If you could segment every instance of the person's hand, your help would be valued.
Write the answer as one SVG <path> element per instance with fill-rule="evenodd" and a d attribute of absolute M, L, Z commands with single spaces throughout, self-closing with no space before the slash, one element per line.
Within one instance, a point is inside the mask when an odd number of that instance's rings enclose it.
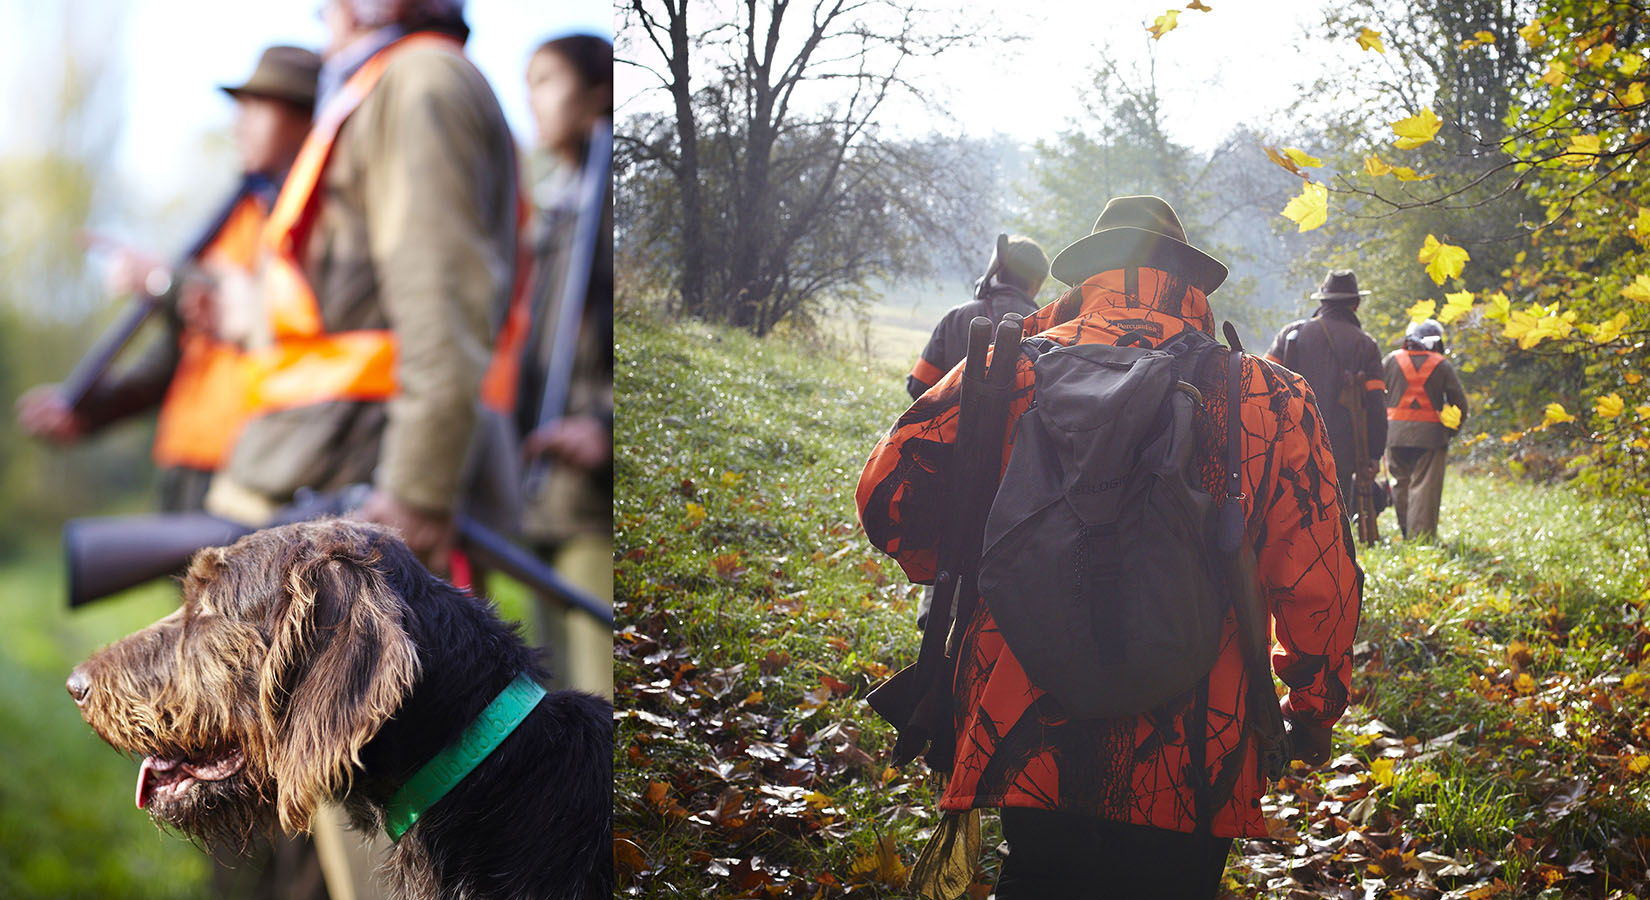
<path fill-rule="evenodd" d="M 395 529 L 408 546 L 433 573 L 445 576 L 449 570 L 450 556 L 456 540 L 456 527 L 451 513 L 426 510 L 406 504 L 382 489 L 375 489 L 354 515 L 360 519 Z"/>
<path fill-rule="evenodd" d="M 525 451 L 529 458 L 549 456 L 557 461 L 584 470 L 595 470 L 611 461 L 613 449 L 611 436 L 605 423 L 594 416 L 576 416 L 556 420 L 541 426 L 533 431 L 525 441 Z"/>
<path fill-rule="evenodd" d="M 1321 766 L 1329 760 L 1332 749 L 1332 727 L 1302 723 L 1286 719 L 1287 731 L 1287 742 L 1289 757 L 1312 767 Z"/>
<path fill-rule="evenodd" d="M 105 290 L 112 295 L 126 295 L 144 293 L 163 293 L 169 285 L 171 274 L 165 262 L 158 258 L 125 246 L 112 247 L 112 257 L 104 279 Z"/>
<path fill-rule="evenodd" d="M 63 400 L 57 384 L 35 386 L 23 394 L 15 403 L 15 416 L 19 427 L 32 436 L 52 441 L 59 444 L 69 444 L 77 441 L 85 435 L 85 424 Z"/>
<path fill-rule="evenodd" d="M 204 278 L 187 278 L 179 287 L 177 305 L 179 317 L 188 330 L 216 337 L 220 336 L 220 315 L 211 282 Z"/>
<path fill-rule="evenodd" d="M 1362 478 L 1367 481 L 1372 481 L 1377 477 L 1379 470 L 1379 463 L 1373 459 L 1365 462 L 1361 470 Z"/>

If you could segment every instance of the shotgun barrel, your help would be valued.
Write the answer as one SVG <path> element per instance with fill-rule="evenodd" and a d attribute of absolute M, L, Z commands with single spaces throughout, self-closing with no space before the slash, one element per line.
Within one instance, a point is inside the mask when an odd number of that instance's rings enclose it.
<path fill-rule="evenodd" d="M 198 549 L 227 545 L 257 529 L 205 513 L 181 513 L 74 519 L 66 524 L 63 534 L 70 608 L 79 607 L 152 580 L 181 573 Z M 516 579 L 536 592 L 551 596 L 613 628 L 615 616 L 608 605 L 570 584 L 547 565 L 486 526 L 462 514 L 457 520 L 458 545 L 482 565 Z M 348 489 L 340 493 L 312 495 L 284 509 L 270 525 L 288 524 L 324 516 L 345 514 L 356 506 L 359 493 Z"/>

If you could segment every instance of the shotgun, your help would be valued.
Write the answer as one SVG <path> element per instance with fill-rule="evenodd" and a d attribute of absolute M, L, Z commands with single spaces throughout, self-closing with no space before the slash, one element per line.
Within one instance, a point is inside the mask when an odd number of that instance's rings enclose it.
<path fill-rule="evenodd" d="M 1351 422 L 1354 449 L 1353 496 L 1353 510 L 1359 540 L 1366 546 L 1379 542 L 1377 515 L 1371 480 L 1366 474 L 1369 468 L 1367 411 L 1364 405 L 1365 393 L 1361 384 L 1355 383 L 1356 379 L 1349 376 L 1343 384 L 1338 401 L 1348 411 Z"/>
<path fill-rule="evenodd" d="M 72 411 L 78 412 L 95 386 L 108 372 L 114 361 L 150 317 L 162 307 L 162 300 L 178 277 L 175 273 L 168 284 L 145 288 L 131 298 L 130 302 L 104 331 L 57 388 L 57 392 L 64 405 Z M 241 182 L 173 267 L 172 272 L 178 273 L 193 264 L 211 243 L 245 195 L 256 190 L 263 182 L 260 176 L 247 175 Z"/>
<path fill-rule="evenodd" d="M 960 634 L 971 618 L 978 593 L 977 573 L 986 518 L 1000 478 L 1003 441 L 1018 358 L 1023 319 L 1012 313 L 995 327 L 995 351 L 988 367 L 986 357 L 993 333 L 991 320 L 983 316 L 972 319 L 963 373 L 951 478 L 949 528 L 942 534 L 937 552 L 934 604 L 925 623 L 917 660 L 869 693 L 867 703 L 899 731 L 892 756 L 894 765 L 902 765 L 921 755 L 935 772 L 950 772 L 955 752 L 952 685 Z"/>
<path fill-rule="evenodd" d="M 205 547 L 224 546 L 258 529 L 205 513 L 182 513 L 73 519 L 65 525 L 63 534 L 70 608 L 79 607 L 143 583 L 182 572 L 195 552 Z M 605 604 L 572 585 L 537 558 L 468 516 L 457 516 L 458 546 L 484 567 L 510 576 L 538 592 L 555 598 L 613 628 L 614 614 Z M 307 494 L 277 514 L 270 527 L 327 516 L 345 515 L 357 506 L 366 494 L 357 486 L 330 494 Z"/>

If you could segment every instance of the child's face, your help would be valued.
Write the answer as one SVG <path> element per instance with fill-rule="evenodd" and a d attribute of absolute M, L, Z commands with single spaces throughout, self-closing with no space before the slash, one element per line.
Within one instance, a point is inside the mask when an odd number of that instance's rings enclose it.
<path fill-rule="evenodd" d="M 532 55 L 527 72 L 529 100 L 536 123 L 539 147 L 557 155 L 570 156 L 575 152 L 594 125 L 596 114 L 590 92 L 585 89 L 575 68 L 559 53 L 544 51 Z"/>

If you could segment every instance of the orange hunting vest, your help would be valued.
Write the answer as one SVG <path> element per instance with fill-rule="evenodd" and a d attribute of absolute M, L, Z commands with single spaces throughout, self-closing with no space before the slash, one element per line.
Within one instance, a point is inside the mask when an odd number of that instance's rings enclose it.
<path fill-rule="evenodd" d="M 223 465 L 246 417 L 246 388 L 243 380 L 242 353 L 237 345 L 216 340 L 212 335 L 185 329 L 179 337 L 179 358 L 160 410 L 152 453 L 157 465 L 215 471 Z M 198 258 L 201 263 L 232 265 L 250 271 L 255 267 L 260 236 L 266 217 L 264 206 L 252 192 L 243 194 Z"/>
<path fill-rule="evenodd" d="M 1440 417 L 1425 389 L 1426 381 L 1444 359 L 1443 354 L 1432 352 L 1401 351 L 1394 358 L 1407 383 L 1396 407 L 1388 407 L 1388 420 L 1430 422 L 1441 422 Z M 1424 359 L 1418 371 L 1414 364 L 1415 356 L 1420 356 Z"/>
<path fill-rule="evenodd" d="M 391 62 L 401 51 L 423 45 L 462 54 L 461 43 L 445 35 L 421 33 L 401 38 L 375 54 L 353 74 L 323 110 L 301 148 L 262 233 L 264 263 L 262 288 L 273 339 L 271 345 L 248 353 L 247 404 L 256 415 L 335 400 L 384 401 L 395 395 L 397 343 L 392 330 L 379 329 L 327 332 L 317 301 L 299 260 L 320 201 L 320 181 L 341 126 L 375 86 Z M 525 294 L 519 288 L 513 293 L 511 309 L 497 340 L 493 367 L 503 366 L 499 356 L 513 354 L 525 335 L 525 308 L 518 313 L 515 294 Z"/>

